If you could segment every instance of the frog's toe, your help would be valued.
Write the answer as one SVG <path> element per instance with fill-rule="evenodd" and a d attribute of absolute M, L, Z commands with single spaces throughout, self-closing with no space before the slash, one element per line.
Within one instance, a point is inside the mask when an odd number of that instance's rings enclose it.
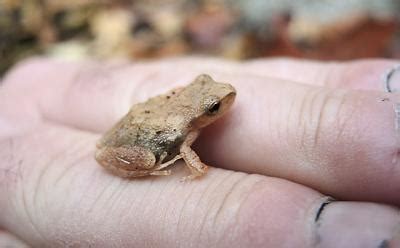
<path fill-rule="evenodd" d="M 150 175 L 157 176 L 166 176 L 171 175 L 171 170 L 162 170 L 160 171 L 154 171 L 150 172 L 149 176 Z"/>

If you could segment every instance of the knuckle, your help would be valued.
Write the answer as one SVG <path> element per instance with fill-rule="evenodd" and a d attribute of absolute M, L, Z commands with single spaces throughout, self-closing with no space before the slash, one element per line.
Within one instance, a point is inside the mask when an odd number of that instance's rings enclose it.
<path fill-rule="evenodd" d="M 17 156 L 19 153 L 15 153 L 16 147 L 18 144 L 18 140 L 15 138 L 8 138 L 1 141 L 0 144 L 0 186 L 10 186 L 10 183 L 15 183 L 21 176 L 21 167 L 23 160 Z"/>
<path fill-rule="evenodd" d="M 191 229 L 194 236 L 188 237 L 183 237 L 183 239 L 190 240 L 196 248 L 200 244 L 215 247 L 246 247 L 241 240 L 245 236 L 239 223 L 243 211 L 242 207 L 254 186 L 259 181 L 260 176 L 252 175 L 236 172 L 232 172 L 214 182 L 212 186 L 202 190 L 200 197 L 195 197 L 198 202 L 198 210 L 189 210 L 193 205 L 191 202 L 193 198 L 187 201 L 185 208 L 190 208 L 182 210 L 185 218 L 180 218 L 178 233 L 185 233 L 179 231 L 180 229 L 184 230 Z M 194 225 L 192 219 L 187 219 L 187 216 L 193 216 L 193 213 L 188 214 L 188 210 L 196 212 L 199 216 L 199 220 Z M 209 230 L 213 230 L 211 234 Z"/>
<path fill-rule="evenodd" d="M 313 154 L 318 150 L 334 144 L 342 143 L 345 135 L 348 135 L 349 125 L 349 121 L 352 117 L 355 110 L 354 106 L 349 104 L 347 91 L 338 89 L 332 90 L 328 90 L 321 88 L 308 91 L 300 101 L 300 108 L 297 129 L 297 135 L 299 143 L 300 152 L 309 156 Z"/>
<path fill-rule="evenodd" d="M 7 84 L 11 83 L 14 84 L 29 84 L 35 81 L 41 82 L 37 78 L 43 76 L 45 77 L 46 73 L 39 73 L 43 71 L 43 65 L 47 65 L 48 59 L 37 57 L 32 58 L 26 59 L 19 62 L 10 69 L 5 76 L 2 83 Z"/>
<path fill-rule="evenodd" d="M 260 232 L 258 224 L 263 220 L 250 219 L 247 217 L 257 215 L 257 210 L 253 208 L 251 203 L 249 203 L 249 198 L 254 196 L 258 198 L 260 196 L 257 188 L 261 186 L 259 183 L 263 179 L 259 176 L 255 175 L 243 175 L 233 183 L 230 189 L 225 192 L 225 196 L 222 201 L 219 202 L 217 210 L 214 216 L 214 227 L 219 229 L 219 235 L 218 243 L 214 244 L 217 246 L 244 247 L 263 247 L 265 243 L 261 236 L 265 236 Z"/>
<path fill-rule="evenodd" d="M 76 71 L 73 72 L 73 76 L 75 80 L 73 80 L 71 84 L 72 88 L 72 92 L 76 92 L 95 91 L 103 90 L 104 91 L 113 90 L 112 85 L 118 81 L 114 75 L 114 68 L 110 67 L 105 64 L 93 62 L 86 64 L 79 68 L 76 68 Z"/>

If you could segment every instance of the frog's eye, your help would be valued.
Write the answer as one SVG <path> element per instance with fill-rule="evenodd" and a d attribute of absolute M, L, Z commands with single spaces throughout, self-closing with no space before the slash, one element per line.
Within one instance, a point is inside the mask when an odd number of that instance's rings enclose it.
<path fill-rule="evenodd" d="M 212 115 L 216 114 L 219 110 L 220 109 L 220 105 L 221 105 L 219 101 L 214 101 L 216 102 L 213 102 L 209 105 L 207 109 L 207 113 L 208 115 Z"/>

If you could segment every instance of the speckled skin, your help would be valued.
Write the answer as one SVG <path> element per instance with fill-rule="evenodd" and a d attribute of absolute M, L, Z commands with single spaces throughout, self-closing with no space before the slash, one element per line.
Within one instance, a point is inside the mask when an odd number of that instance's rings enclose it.
<path fill-rule="evenodd" d="M 135 177 L 151 175 L 169 175 L 171 171 L 163 169 L 182 157 L 191 171 L 190 179 L 203 175 L 207 168 L 190 147 L 198 135 L 200 129 L 215 121 L 229 109 L 235 99 L 236 91 L 231 85 L 215 82 L 209 75 L 200 75 L 188 86 L 172 90 L 166 94 L 151 98 L 145 102 L 134 105 L 129 112 L 110 130 L 100 140 L 97 145 L 96 160 L 104 167 L 110 171 L 122 177 Z"/>

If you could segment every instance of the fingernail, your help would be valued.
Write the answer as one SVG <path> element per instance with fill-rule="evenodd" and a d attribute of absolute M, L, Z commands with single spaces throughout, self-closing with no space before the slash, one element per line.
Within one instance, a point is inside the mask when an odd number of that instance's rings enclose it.
<path fill-rule="evenodd" d="M 394 241 L 399 223 L 398 213 L 395 209 L 388 206 L 378 204 L 370 203 L 342 202 L 332 202 L 326 206 L 320 216 L 316 226 L 315 247 L 386 247 Z"/>
<path fill-rule="evenodd" d="M 387 92 L 391 93 L 400 92 L 400 66 L 399 64 L 395 66 L 394 66 L 385 72 L 383 75 L 384 90 Z"/>

